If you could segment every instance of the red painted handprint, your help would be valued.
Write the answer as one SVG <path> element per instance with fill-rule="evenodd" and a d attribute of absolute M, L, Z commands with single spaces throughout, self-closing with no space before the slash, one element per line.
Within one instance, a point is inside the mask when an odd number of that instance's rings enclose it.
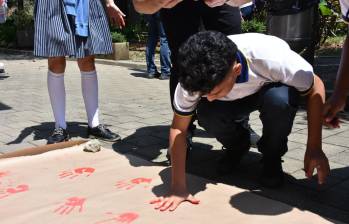
<path fill-rule="evenodd" d="M 115 185 L 118 189 L 122 189 L 123 188 L 127 190 L 129 190 L 133 188 L 138 185 L 143 184 L 147 184 L 149 185 L 151 183 L 152 179 L 148 178 L 136 178 L 129 181 L 124 180 L 118 181 L 116 185 Z"/>
<path fill-rule="evenodd" d="M 115 214 L 112 218 L 97 222 L 94 224 L 110 224 L 114 223 L 123 224 L 130 224 L 138 218 L 139 216 L 138 214 L 131 212 L 126 212 L 128 213 L 123 213 L 115 216 Z M 109 215 L 114 215 L 111 213 L 106 213 Z"/>
<path fill-rule="evenodd" d="M 63 171 L 59 174 L 59 178 L 62 179 L 67 177 L 68 178 L 72 179 L 82 175 L 85 173 L 86 173 L 86 177 L 90 176 L 95 170 L 94 168 L 88 167 L 85 167 L 81 168 L 77 168 L 72 171 Z"/>
<path fill-rule="evenodd" d="M 18 186 L 14 188 L 0 189 L 0 199 L 13 195 L 19 193 L 24 192 L 29 190 L 29 186 L 24 184 L 20 185 L 18 185 Z"/>
<path fill-rule="evenodd" d="M 77 207 L 79 208 L 79 212 L 82 212 L 84 201 L 85 203 L 85 198 L 73 197 L 69 198 L 68 198 L 64 205 L 62 205 L 55 210 L 54 209 L 54 213 L 58 213 L 61 215 L 68 215 Z"/>

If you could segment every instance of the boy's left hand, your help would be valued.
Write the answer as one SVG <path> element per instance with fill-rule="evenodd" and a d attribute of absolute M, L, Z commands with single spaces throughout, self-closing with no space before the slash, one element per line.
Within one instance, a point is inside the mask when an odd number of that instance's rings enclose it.
<path fill-rule="evenodd" d="M 124 27 L 125 27 L 125 19 L 124 21 L 125 14 L 116 6 L 114 2 L 110 1 L 106 3 L 107 13 L 109 17 L 112 24 L 113 25 L 117 25 L 120 29 Z"/>
<path fill-rule="evenodd" d="M 329 163 L 327 158 L 323 151 L 321 150 L 307 150 L 305 154 L 304 163 L 304 169 L 306 176 L 310 179 L 313 175 L 315 169 L 317 170 L 318 182 L 320 184 L 324 184 L 327 176 L 329 175 L 330 169 Z"/>

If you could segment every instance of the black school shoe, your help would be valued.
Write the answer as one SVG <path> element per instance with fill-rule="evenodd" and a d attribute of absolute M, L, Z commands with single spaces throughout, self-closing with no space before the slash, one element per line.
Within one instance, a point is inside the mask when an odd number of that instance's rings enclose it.
<path fill-rule="evenodd" d="M 281 158 L 267 158 L 263 157 L 262 161 L 263 165 L 262 175 L 261 176 L 260 180 L 259 180 L 261 185 L 268 188 L 279 188 L 283 186 L 284 182 L 284 173 L 282 167 L 282 162 Z"/>
<path fill-rule="evenodd" d="M 67 131 L 65 129 L 61 128 L 55 128 L 52 134 L 48 139 L 47 144 L 52 144 L 68 141 L 69 139 L 69 135 Z"/>
<path fill-rule="evenodd" d="M 235 149 L 227 149 L 223 147 L 222 148 L 222 152 L 223 150 L 222 156 L 218 159 L 217 166 L 216 170 L 217 174 L 221 176 L 229 174 L 239 165 L 243 157 L 243 156 L 247 154 L 250 148 L 250 144 L 249 143 L 245 145 Z"/>
<path fill-rule="evenodd" d="M 87 130 L 89 138 L 96 138 L 100 140 L 111 142 L 121 141 L 121 137 L 118 134 L 114 133 L 103 125 L 101 124 L 97 126 L 93 128 L 89 127 L 88 126 L 88 130 Z"/>

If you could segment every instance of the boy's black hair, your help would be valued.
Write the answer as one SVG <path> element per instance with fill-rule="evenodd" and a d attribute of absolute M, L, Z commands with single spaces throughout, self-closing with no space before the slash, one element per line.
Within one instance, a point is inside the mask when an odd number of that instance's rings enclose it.
<path fill-rule="evenodd" d="M 203 31 L 192 36 L 180 47 L 177 60 L 178 66 L 178 78 L 183 88 L 190 92 L 195 92 L 199 91 L 203 94 L 207 94 L 224 79 L 233 64 L 236 60 L 237 47 L 227 36 L 222 33 L 214 31 Z"/>

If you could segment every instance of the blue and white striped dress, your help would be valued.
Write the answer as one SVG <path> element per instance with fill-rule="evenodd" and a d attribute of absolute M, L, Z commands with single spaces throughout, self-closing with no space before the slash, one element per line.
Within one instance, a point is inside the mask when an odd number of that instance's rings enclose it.
<path fill-rule="evenodd" d="M 83 58 L 90 55 L 105 54 L 110 54 L 113 52 L 112 47 L 112 42 L 106 13 L 102 4 L 101 0 L 89 0 L 89 35 L 87 38 L 76 36 L 74 26 L 74 19 L 66 14 L 63 0 L 35 0 L 35 29 L 34 56 L 45 57 L 72 56 L 78 58 Z"/>

